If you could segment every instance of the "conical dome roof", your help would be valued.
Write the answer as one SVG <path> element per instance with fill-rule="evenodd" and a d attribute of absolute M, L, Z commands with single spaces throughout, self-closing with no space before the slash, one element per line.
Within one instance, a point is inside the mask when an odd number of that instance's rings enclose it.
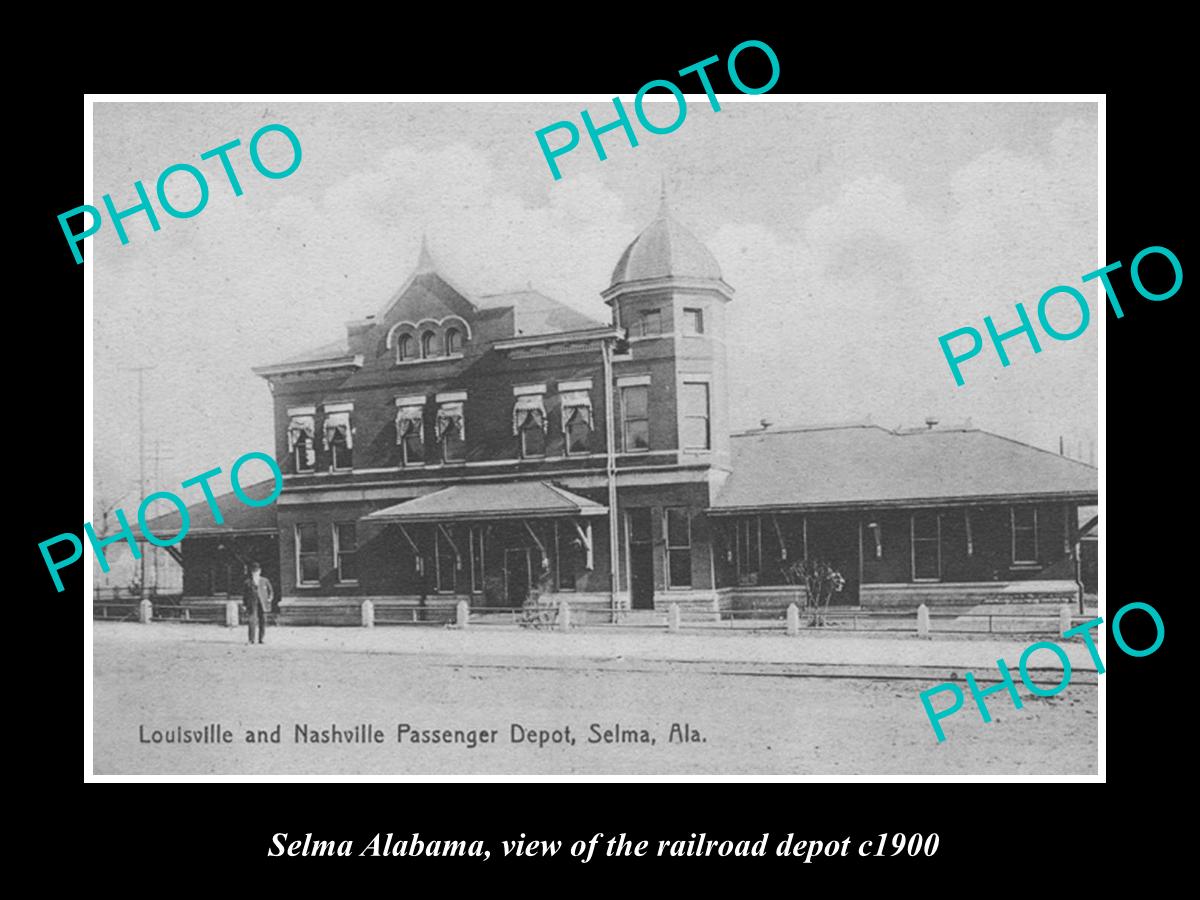
<path fill-rule="evenodd" d="M 716 258 L 695 236 L 670 215 L 664 199 L 656 218 L 625 250 L 614 270 L 611 285 L 667 277 L 679 277 L 693 279 L 721 280 L 722 276 Z"/>

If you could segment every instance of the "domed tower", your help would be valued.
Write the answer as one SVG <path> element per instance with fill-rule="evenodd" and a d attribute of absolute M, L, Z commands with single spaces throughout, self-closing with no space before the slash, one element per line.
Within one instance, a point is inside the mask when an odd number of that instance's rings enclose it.
<path fill-rule="evenodd" d="M 664 191 L 656 217 L 624 251 L 614 270 L 610 286 L 600 294 L 613 310 L 614 325 L 628 330 L 630 354 L 614 367 L 619 387 L 634 378 L 650 374 L 649 409 L 650 451 L 678 451 L 681 463 L 706 461 L 719 466 L 728 466 L 729 448 L 726 385 L 725 312 L 734 291 L 723 279 L 715 256 L 669 212 Z M 627 452 L 632 441 L 618 425 L 622 449 Z"/>

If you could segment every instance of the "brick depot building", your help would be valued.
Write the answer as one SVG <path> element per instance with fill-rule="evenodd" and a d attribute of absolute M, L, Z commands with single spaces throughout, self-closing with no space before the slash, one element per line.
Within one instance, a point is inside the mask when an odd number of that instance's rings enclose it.
<path fill-rule="evenodd" d="M 473 296 L 455 286 L 424 249 L 410 278 L 374 316 L 348 323 L 342 340 L 254 371 L 270 383 L 283 490 L 275 504 L 207 529 L 206 503 L 191 508 L 193 528 L 180 549 L 186 601 L 221 599 L 237 589 L 244 560 L 257 557 L 277 585 L 283 621 L 355 620 L 363 600 L 436 619 L 464 598 L 474 607 L 519 607 L 534 590 L 545 603 L 566 595 L 575 610 L 772 608 L 802 598 L 783 570 L 806 556 L 830 560 L 847 584 L 835 602 L 868 607 L 1076 598 L 1077 508 L 1098 502 L 1096 468 L 977 429 L 935 427 L 895 431 L 868 424 L 759 430 L 730 435 L 726 387 L 726 321 L 737 305 L 713 255 L 663 208 L 626 250 L 602 295 L 613 311 L 610 323 L 597 322 L 535 291 Z M 165 516 L 156 533 L 175 533 Z"/>

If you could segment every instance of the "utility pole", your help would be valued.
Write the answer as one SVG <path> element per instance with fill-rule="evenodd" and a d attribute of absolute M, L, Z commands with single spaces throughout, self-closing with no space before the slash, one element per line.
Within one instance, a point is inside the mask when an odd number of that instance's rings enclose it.
<path fill-rule="evenodd" d="M 145 449 L 144 390 L 144 373 L 155 366 L 136 366 L 134 367 L 125 367 L 125 371 L 136 371 L 138 376 L 138 414 L 139 436 L 139 504 L 146 494 L 145 487 Z M 144 598 L 146 593 L 146 562 L 145 553 L 142 553 L 140 559 L 139 598 Z"/>
<path fill-rule="evenodd" d="M 160 462 L 173 460 L 173 454 L 168 450 L 164 455 L 162 442 L 156 439 L 153 443 L 154 447 L 153 455 L 154 467 L 154 481 L 156 488 L 161 485 Z M 156 598 L 159 592 L 159 570 L 160 548 L 152 544 L 148 549 L 152 553 L 153 563 L 153 589 Z"/>
<path fill-rule="evenodd" d="M 603 368 L 606 442 L 605 448 L 609 535 L 610 589 L 610 609 L 612 622 L 619 622 L 621 618 L 618 608 L 619 574 L 619 541 L 617 475 L 614 428 L 615 424 L 612 354 L 613 346 L 610 338 L 604 337 L 601 341 L 602 364 Z"/>

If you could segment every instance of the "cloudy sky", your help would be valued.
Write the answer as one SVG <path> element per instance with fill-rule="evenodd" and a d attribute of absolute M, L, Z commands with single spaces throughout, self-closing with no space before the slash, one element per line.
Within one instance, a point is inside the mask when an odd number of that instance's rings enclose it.
<path fill-rule="evenodd" d="M 109 223 L 87 244 L 94 261 L 95 470 L 98 502 L 137 505 L 137 417 L 135 365 L 155 365 L 147 380 L 147 432 L 168 456 L 151 491 L 232 461 L 250 449 L 272 449 L 269 389 L 249 369 L 340 337 L 346 321 L 376 312 L 412 270 L 423 232 L 441 269 L 468 292 L 493 293 L 530 285 L 603 321 L 609 312 L 599 297 L 622 250 L 654 216 L 664 175 L 674 215 L 711 249 L 736 293 L 730 312 L 731 398 L 736 427 L 750 427 L 766 416 L 781 425 L 872 418 L 883 425 L 963 421 L 1047 448 L 1095 440 L 1097 421 L 1097 315 L 1083 337 L 1063 344 L 1042 336 L 1043 352 L 1035 356 L 1024 339 L 1008 342 L 1012 366 L 1003 369 L 990 351 L 965 364 L 965 387 L 954 385 L 936 337 L 991 314 L 1001 330 L 1017 325 L 1014 303 L 1023 300 L 1033 317 L 1042 292 L 1097 268 L 1097 125 L 1093 104 L 825 104 L 726 102 L 714 113 L 701 94 L 676 132 L 658 137 L 639 130 L 640 146 L 631 149 L 619 131 L 604 136 L 609 158 L 601 163 L 586 143 L 559 160 L 564 178 L 554 182 L 534 138 L 535 130 L 589 108 L 598 124 L 609 120 L 604 103 L 275 104 L 96 104 L 94 116 L 94 205 L 110 192 L 118 209 L 136 204 L 132 183 L 140 178 L 151 193 L 159 172 L 175 162 L 192 162 L 209 174 L 209 205 L 193 219 L 160 218 L 162 229 L 153 233 L 141 214 L 125 221 L 131 243 L 121 247 Z M 270 181 L 254 172 L 245 147 L 258 127 L 287 124 L 301 140 L 304 161 L 291 177 Z M 234 198 L 216 160 L 200 162 L 198 154 L 235 138 L 243 144 L 230 155 L 246 193 Z M 276 134 L 261 145 L 269 163 L 279 169 L 289 158 L 284 139 Z M 1080 314 L 1065 302 L 1049 316 L 1061 331 L 1072 331 Z M 174 176 L 169 194 L 182 209 L 192 205 L 187 176 Z M 1085 292 L 1094 313 L 1101 311 L 1094 282 Z"/>

